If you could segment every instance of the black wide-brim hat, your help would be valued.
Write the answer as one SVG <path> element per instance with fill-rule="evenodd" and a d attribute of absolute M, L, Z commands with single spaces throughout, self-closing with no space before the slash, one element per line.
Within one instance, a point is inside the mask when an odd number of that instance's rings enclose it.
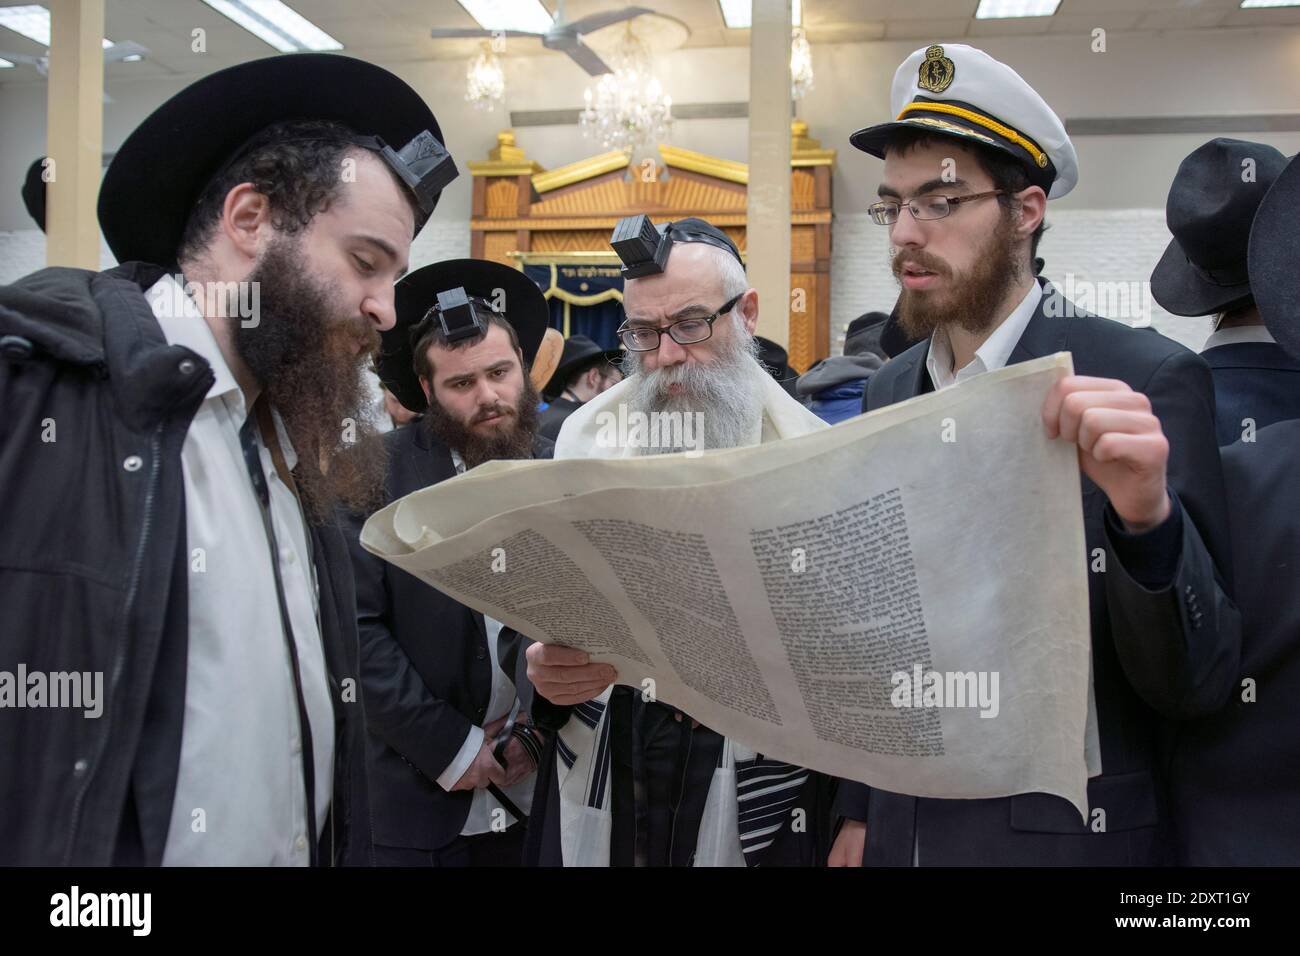
<path fill-rule="evenodd" d="M 514 327 L 526 368 L 532 365 L 549 324 L 549 308 L 541 289 L 521 271 L 497 262 L 478 259 L 458 259 L 431 264 L 409 274 L 396 284 L 396 321 L 393 328 L 381 334 L 382 345 L 376 360 L 376 370 L 384 386 L 409 410 L 422 414 L 428 404 L 414 367 L 413 331 L 436 302 L 438 293 L 463 287 L 468 295 L 493 302 L 501 289 L 505 318 Z"/>
<path fill-rule="evenodd" d="M 40 157 L 34 161 L 28 169 L 21 192 L 25 209 L 43 232 L 46 228 L 46 216 L 47 186 L 43 176 L 45 157 Z"/>
<path fill-rule="evenodd" d="M 1254 291 L 1255 302 L 1265 326 L 1276 341 L 1291 356 L 1300 362 L 1300 266 L 1297 262 L 1297 248 L 1300 244 L 1300 229 L 1297 225 L 1296 210 L 1300 208 L 1300 154 L 1296 154 L 1276 179 L 1257 211 L 1250 234 L 1248 249 L 1248 268 Z"/>
<path fill-rule="evenodd" d="M 559 394 L 563 389 L 570 375 L 583 363 L 601 356 L 607 363 L 617 365 L 624 354 L 620 349 L 606 350 L 589 337 L 579 334 L 571 336 L 564 341 L 562 354 L 554 372 L 543 390 L 543 395 L 549 397 Z"/>
<path fill-rule="evenodd" d="M 425 129 L 446 146 L 432 111 L 415 90 L 392 73 L 376 65 L 338 54 L 300 53 L 268 57 L 221 70 L 195 82 L 160 106 L 131 133 L 116 153 L 99 190 L 98 218 L 107 243 L 119 262 L 137 260 L 165 266 L 174 265 L 185 224 L 204 187 L 251 138 L 273 124 L 295 120 L 331 121 L 343 124 L 361 136 L 378 136 L 396 151 Z"/>
<path fill-rule="evenodd" d="M 1224 312 L 1248 303 L 1253 293 L 1247 266 L 1247 251 L 1252 222 L 1265 195 L 1286 166 L 1285 155 L 1265 144 L 1218 137 L 1197 148 L 1181 162 L 1167 198 L 1166 217 L 1172 239 L 1151 275 L 1151 295 L 1166 312 L 1182 316 L 1201 316 Z M 1243 179 L 1243 162 L 1250 160 L 1255 174 L 1250 180 Z"/>

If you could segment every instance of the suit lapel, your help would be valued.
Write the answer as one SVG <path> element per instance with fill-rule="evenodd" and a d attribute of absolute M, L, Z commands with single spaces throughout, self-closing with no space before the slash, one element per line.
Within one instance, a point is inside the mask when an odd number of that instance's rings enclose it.
<path fill-rule="evenodd" d="M 1067 350 L 1067 337 L 1068 323 L 1061 318 L 1065 313 L 1066 302 L 1058 290 L 1045 280 L 1039 279 L 1044 291 L 1037 308 L 1008 359 L 1007 365 L 1011 365 Z"/>
<path fill-rule="evenodd" d="M 454 477 L 457 473 L 450 451 L 446 445 L 429 434 L 427 429 L 421 422 L 406 427 L 418 429 L 414 438 L 416 446 L 421 450 L 414 457 L 414 464 L 420 487 L 428 487 Z M 480 634 L 486 639 L 486 628 L 483 616 L 479 611 L 470 611 Z"/>

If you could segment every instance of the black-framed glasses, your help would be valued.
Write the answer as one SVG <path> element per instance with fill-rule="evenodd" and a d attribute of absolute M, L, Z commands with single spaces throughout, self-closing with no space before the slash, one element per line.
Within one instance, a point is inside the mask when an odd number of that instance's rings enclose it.
<path fill-rule="evenodd" d="M 914 198 L 905 202 L 897 200 L 882 200 L 870 205 L 868 210 L 874 222 L 880 225 L 891 225 L 898 221 L 903 206 L 907 207 L 916 220 L 935 220 L 947 217 L 952 211 L 958 205 L 1002 194 L 1006 190 L 992 190 L 985 192 L 962 196 L 928 195 Z"/>
<path fill-rule="evenodd" d="M 711 338 L 713 323 L 720 317 L 730 312 L 743 295 L 743 292 L 729 300 L 714 313 L 704 316 L 686 318 L 673 323 L 664 328 L 650 326 L 620 327 L 616 334 L 629 351 L 652 351 L 659 347 L 662 335 L 667 332 L 676 344 L 684 345 L 695 344 Z"/>

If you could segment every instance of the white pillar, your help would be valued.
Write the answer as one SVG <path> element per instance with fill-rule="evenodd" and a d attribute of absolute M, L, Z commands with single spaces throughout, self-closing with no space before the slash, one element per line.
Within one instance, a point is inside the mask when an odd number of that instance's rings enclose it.
<path fill-rule="evenodd" d="M 753 0 L 750 45 L 749 174 L 747 201 L 747 265 L 750 284 L 758 291 L 760 310 L 757 333 L 785 346 L 789 343 L 789 327 L 791 238 L 791 95 L 790 56 L 792 21 L 791 0 Z"/>
<path fill-rule="evenodd" d="M 102 164 L 102 129 L 104 0 L 46 0 L 52 16 L 48 82 L 47 154 L 53 159 L 53 178 L 48 184 L 46 224 L 47 238 L 47 265 L 100 269 L 100 243 L 96 207 Z"/>

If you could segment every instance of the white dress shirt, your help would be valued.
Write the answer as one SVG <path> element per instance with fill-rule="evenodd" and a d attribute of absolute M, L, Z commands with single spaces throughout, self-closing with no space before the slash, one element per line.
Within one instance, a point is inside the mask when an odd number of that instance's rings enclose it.
<path fill-rule="evenodd" d="M 1042 288 L 1036 280 L 1031 283 L 1030 290 L 1008 317 L 999 325 L 977 350 L 973 359 L 959 370 L 954 370 L 955 361 L 946 329 L 939 327 L 932 335 L 926 362 L 926 367 L 936 391 L 964 381 L 981 373 L 999 369 L 1005 366 L 1042 299 Z"/>
<path fill-rule="evenodd" d="M 498 639 L 503 624 L 485 615 L 484 620 L 492 679 L 490 697 L 484 721 L 485 725 L 508 715 L 514 707 L 517 697 L 516 687 L 499 665 Z M 501 810 L 496 816 L 508 827 L 517 822 L 485 788 L 474 789 L 471 806 L 461 835 L 468 836 L 486 833 L 492 829 L 494 811 Z M 457 755 L 436 780 L 444 790 L 450 791 L 473 762 L 486 737 L 482 727 L 472 726 Z M 500 789 L 525 814 L 530 813 L 535 779 L 535 771 L 511 786 Z M 458 475 L 465 472 L 465 464 L 460 455 L 451 448 L 452 459 Z"/>
<path fill-rule="evenodd" d="M 1201 351 L 1220 346 L 1247 343 L 1260 343 L 1275 344 L 1275 339 L 1264 326 L 1243 326 L 1221 329 L 1217 329 L 1210 334 Z"/>
<path fill-rule="evenodd" d="M 168 343 L 188 348 L 209 362 L 216 378 L 190 425 L 182 450 L 189 573 L 189 634 L 181 754 L 173 808 L 163 859 L 164 865 L 308 865 L 310 860 L 307 823 L 299 713 L 268 546 L 260 508 L 242 454 L 240 431 L 247 417 L 246 401 L 207 324 L 189 296 L 155 286 L 147 294 Z M 296 496 L 279 478 L 267 448 L 259 448 L 269 490 L 271 518 L 279 550 L 277 556 L 299 660 L 315 763 L 315 809 L 318 831 L 324 827 L 333 789 L 334 719 L 317 611 L 318 595 L 305 523 Z M 297 459 L 278 415 L 273 415 L 283 453 L 290 468 Z M 158 283 L 177 283 L 168 275 Z"/>

